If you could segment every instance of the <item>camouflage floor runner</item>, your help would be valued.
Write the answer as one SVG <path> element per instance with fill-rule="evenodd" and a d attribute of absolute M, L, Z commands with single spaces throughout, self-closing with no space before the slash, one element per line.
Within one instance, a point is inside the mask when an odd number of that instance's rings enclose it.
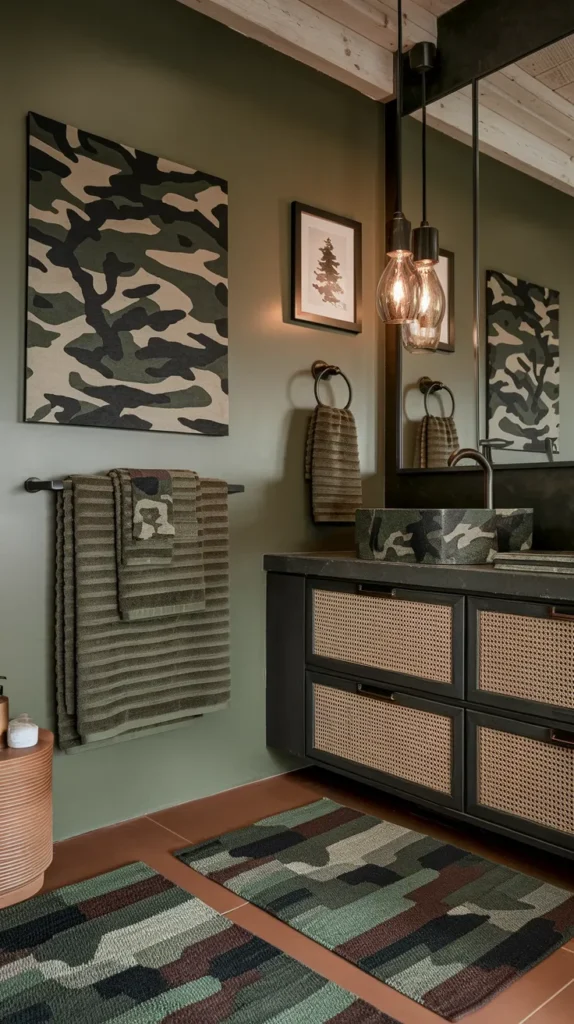
<path fill-rule="evenodd" d="M 254 825 L 177 852 L 178 859 L 278 918 L 451 1022 L 479 1007 L 574 936 L 574 894 L 429 837 L 325 800 L 262 820 Z"/>
<path fill-rule="evenodd" d="M 0 912 L 0 1021 L 12 1024 L 107 1024 L 154 1024 L 165 1021 L 174 1024 L 392 1024 L 398 1023 L 231 922 L 141 863 L 132 865 L 47 894 Z"/>

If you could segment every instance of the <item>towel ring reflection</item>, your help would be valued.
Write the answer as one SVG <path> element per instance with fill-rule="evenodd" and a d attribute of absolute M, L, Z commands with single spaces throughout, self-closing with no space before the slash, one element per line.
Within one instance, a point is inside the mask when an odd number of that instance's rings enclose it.
<path fill-rule="evenodd" d="M 419 389 L 424 396 L 424 405 L 426 416 L 430 415 L 428 407 L 428 399 L 430 395 L 441 390 L 445 390 L 450 396 L 452 403 L 452 410 L 449 416 L 453 417 L 455 412 L 455 400 L 454 395 L 451 389 L 441 381 L 433 381 L 427 377 L 423 377 L 418 381 Z"/>
<path fill-rule="evenodd" d="M 313 363 L 312 368 L 312 373 L 315 379 L 314 388 L 314 392 L 316 401 L 319 406 L 327 405 L 321 401 L 319 395 L 319 385 L 322 380 L 328 381 L 332 376 L 341 376 L 345 382 L 348 388 L 348 399 L 346 404 L 343 408 L 349 410 L 352 400 L 352 389 L 350 381 L 344 372 L 337 366 L 318 360 Z"/>

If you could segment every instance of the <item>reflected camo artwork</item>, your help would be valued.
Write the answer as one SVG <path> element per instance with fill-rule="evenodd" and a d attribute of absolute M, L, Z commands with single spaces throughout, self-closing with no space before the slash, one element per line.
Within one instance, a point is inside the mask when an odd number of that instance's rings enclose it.
<path fill-rule="evenodd" d="M 27 314 L 26 421 L 214 435 L 228 435 L 227 248 L 227 181 L 33 113 L 29 117 L 28 301 Z"/>
<path fill-rule="evenodd" d="M 518 279 L 496 271 L 488 271 L 486 284 L 488 339 L 488 437 L 504 439 L 515 450 L 544 452 L 549 450 L 559 453 L 559 292 Z"/>

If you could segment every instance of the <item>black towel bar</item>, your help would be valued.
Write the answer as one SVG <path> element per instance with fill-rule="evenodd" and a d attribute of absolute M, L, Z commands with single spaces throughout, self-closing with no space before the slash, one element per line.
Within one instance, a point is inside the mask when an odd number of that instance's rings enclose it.
<path fill-rule="evenodd" d="M 63 480 L 42 480 L 35 478 L 28 478 L 24 483 L 24 487 L 27 492 L 34 493 L 41 491 L 61 491 L 63 488 Z M 240 484 L 228 484 L 228 494 L 241 493 L 245 492 L 245 486 Z"/>

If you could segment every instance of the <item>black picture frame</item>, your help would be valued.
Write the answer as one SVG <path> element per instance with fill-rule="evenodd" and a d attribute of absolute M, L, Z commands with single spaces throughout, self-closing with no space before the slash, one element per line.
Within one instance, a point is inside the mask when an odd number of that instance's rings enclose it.
<path fill-rule="evenodd" d="M 295 322 L 328 327 L 350 333 L 361 333 L 362 327 L 362 223 L 298 202 L 292 202 L 291 207 L 291 319 Z M 302 297 L 302 247 L 303 243 L 302 222 L 303 213 L 333 222 L 336 225 L 350 228 L 354 233 L 353 258 L 354 299 L 353 320 L 351 321 L 312 312 L 303 308 Z"/>
<path fill-rule="evenodd" d="M 446 296 L 445 322 L 447 326 L 447 330 L 448 344 L 439 343 L 436 352 L 451 353 L 455 351 L 455 258 L 454 252 L 441 248 L 439 251 L 439 256 L 447 259 L 448 263 L 447 278 L 447 285 L 448 293 Z"/>

